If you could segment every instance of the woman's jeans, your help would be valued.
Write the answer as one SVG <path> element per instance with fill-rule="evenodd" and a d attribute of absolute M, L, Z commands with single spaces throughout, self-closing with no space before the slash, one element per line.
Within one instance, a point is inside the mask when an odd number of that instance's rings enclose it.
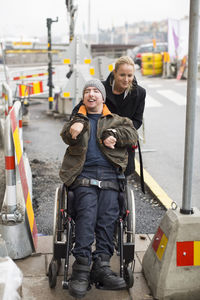
<path fill-rule="evenodd" d="M 91 263 L 91 246 L 96 238 L 96 249 L 93 253 L 93 258 L 102 253 L 111 256 L 113 255 L 114 247 L 113 238 L 116 221 L 119 215 L 118 192 L 114 190 L 102 189 L 95 186 L 85 187 L 87 186 L 81 186 L 74 189 L 75 199 L 74 207 L 75 209 L 75 246 L 73 250 L 73 255 L 76 257 L 81 256 L 88 257 Z M 117 181 L 117 176 L 115 170 L 111 168 L 95 166 L 85 168 L 79 177 L 92 178 L 102 181 Z"/>

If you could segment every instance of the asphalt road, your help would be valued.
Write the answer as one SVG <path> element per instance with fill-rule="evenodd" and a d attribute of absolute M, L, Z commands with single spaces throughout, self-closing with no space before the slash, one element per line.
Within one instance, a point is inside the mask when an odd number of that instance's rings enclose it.
<path fill-rule="evenodd" d="M 142 144 L 144 167 L 151 175 L 172 200 L 182 207 L 183 187 L 184 154 L 185 144 L 186 108 L 187 81 L 185 80 L 141 77 L 139 70 L 137 73 L 137 78 L 139 83 L 146 88 L 147 93 L 145 113 L 144 114 L 144 135 L 141 129 L 140 134 L 146 140 Z M 200 80 L 198 80 L 196 115 L 193 171 L 191 207 L 196 207 L 200 208 L 199 193 L 200 195 L 200 156 L 199 152 L 200 142 L 200 93 Z"/>

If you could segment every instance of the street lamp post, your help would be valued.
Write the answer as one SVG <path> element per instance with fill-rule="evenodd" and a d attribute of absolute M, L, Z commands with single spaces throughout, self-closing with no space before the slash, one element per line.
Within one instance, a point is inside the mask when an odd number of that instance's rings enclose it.
<path fill-rule="evenodd" d="M 52 64 L 51 41 L 51 26 L 53 22 L 58 22 L 58 16 L 56 20 L 52 20 L 51 18 L 47 18 L 47 22 L 48 38 L 48 84 L 47 84 L 49 87 L 49 95 L 48 99 L 49 103 L 49 110 L 52 110 L 53 106 L 53 87 L 54 89 L 52 78 Z"/>

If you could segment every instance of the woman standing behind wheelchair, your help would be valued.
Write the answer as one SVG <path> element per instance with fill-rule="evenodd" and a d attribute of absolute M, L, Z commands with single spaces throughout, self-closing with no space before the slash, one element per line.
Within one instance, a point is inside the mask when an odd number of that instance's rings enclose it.
<path fill-rule="evenodd" d="M 132 120 L 133 124 L 136 129 L 139 129 L 142 124 L 144 108 L 145 104 L 146 91 L 143 87 L 139 86 L 136 80 L 135 75 L 135 66 L 133 60 L 128 56 L 122 56 L 116 60 L 114 69 L 103 83 L 105 87 L 106 91 L 106 103 L 110 111 L 123 117 L 127 117 Z M 128 151 L 129 156 L 127 170 L 126 168 L 125 175 L 127 176 L 133 174 L 135 168 L 134 159 L 135 153 L 134 149 L 130 147 Z"/>
<path fill-rule="evenodd" d="M 122 56 L 116 60 L 114 70 L 111 72 L 106 80 L 102 82 L 106 90 L 106 104 L 111 112 L 123 117 L 127 117 L 132 120 L 133 124 L 136 129 L 139 129 L 142 124 L 144 108 L 145 104 L 146 90 L 142 87 L 138 85 L 135 76 L 135 66 L 133 60 L 128 56 Z M 134 173 L 135 168 L 134 159 L 135 155 L 135 151 L 132 147 L 128 147 L 128 165 L 125 172 L 125 175 L 128 176 Z M 81 104 L 80 102 L 74 109 L 73 114 L 77 111 Z M 78 127 L 73 129 L 78 132 L 80 129 Z"/>

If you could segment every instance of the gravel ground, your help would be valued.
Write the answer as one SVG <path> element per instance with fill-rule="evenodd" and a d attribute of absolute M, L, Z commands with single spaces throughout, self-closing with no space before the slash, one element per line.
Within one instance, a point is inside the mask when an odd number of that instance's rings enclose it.
<path fill-rule="evenodd" d="M 64 123 L 62 118 L 57 119 L 46 114 L 47 108 L 47 102 L 39 101 L 29 106 L 29 113 L 30 121 L 28 126 L 23 126 L 23 131 L 25 150 L 28 156 L 32 172 L 32 187 L 33 193 L 32 198 L 36 221 L 39 233 L 43 235 L 48 235 L 52 234 L 53 222 L 53 214 L 55 194 L 56 189 L 61 183 L 58 174 L 65 148 L 64 144 L 59 136 L 59 133 Z M 136 212 L 136 233 L 155 233 L 162 217 L 166 212 L 164 208 L 157 202 L 155 198 L 147 188 L 145 194 L 142 193 L 138 179 L 136 175 L 132 182 L 134 188 Z M 5 172 L 4 155 L 2 146 L 0 143 L 0 206 L 3 199 L 5 188 Z"/>

